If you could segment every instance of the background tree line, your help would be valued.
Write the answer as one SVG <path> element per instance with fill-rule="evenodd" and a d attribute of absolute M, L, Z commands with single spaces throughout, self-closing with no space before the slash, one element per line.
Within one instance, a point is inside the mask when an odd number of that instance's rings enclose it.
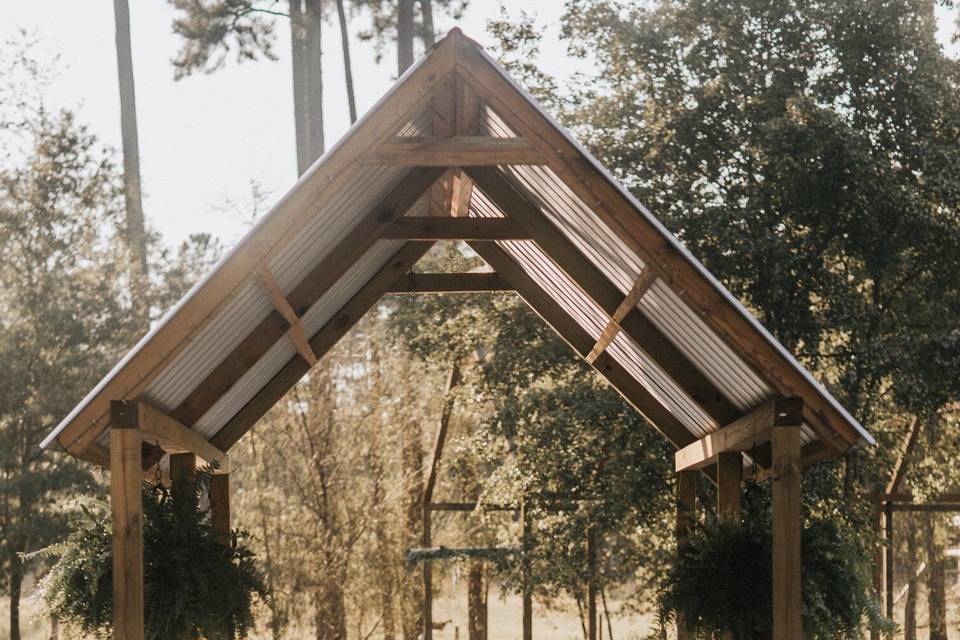
<path fill-rule="evenodd" d="M 863 494 L 883 490 L 910 426 L 919 423 L 922 436 L 904 486 L 922 498 L 955 488 L 960 350 L 960 66 L 937 45 L 931 0 L 776 2 L 772 0 L 571 0 L 561 25 L 570 54 L 593 62 L 592 72 L 568 81 L 547 77 L 536 68 L 540 28 L 534 18 L 503 15 L 489 23 L 504 62 L 728 287 L 880 438 L 880 447 L 817 468 L 805 481 L 805 509 L 865 532 L 872 516 Z M 622 613 L 649 607 L 672 549 L 672 458 L 666 444 L 515 296 L 496 294 L 385 300 L 238 445 L 236 517 L 253 533 L 275 595 L 263 615 L 265 633 L 279 639 L 306 628 L 317 640 L 376 637 L 413 639 L 421 632 L 419 574 L 403 559 L 406 548 L 419 545 L 423 476 L 451 367 L 464 377 L 454 392 L 454 426 L 440 480 L 444 498 L 513 505 L 539 494 L 582 497 L 577 510 L 559 514 L 533 504 L 535 597 L 546 604 L 566 597 L 583 611 L 586 530 L 593 527 L 601 541 L 598 576 L 602 594 L 617 593 Z M 0 398 L 0 563 L 11 600 L 11 636 L 18 639 L 16 614 L 23 577 L 44 568 L 24 565 L 17 555 L 62 536 L 72 495 L 100 489 L 86 467 L 36 448 L 44 434 L 218 255 L 217 243 L 203 236 L 172 252 L 150 233 L 140 205 L 129 30 L 117 0 L 118 51 L 124 119 L 123 168 L 73 116 L 42 104 L 44 70 L 13 54 L 7 66 L 37 93 L 18 98 L 2 132 L 17 144 L 0 171 L 0 307 L 0 346 L 6 379 Z M 456 16 L 465 2 L 173 0 L 183 48 L 173 62 L 174 73 L 214 72 L 230 59 L 272 58 L 275 29 L 290 28 L 298 173 L 324 152 L 322 43 L 328 24 L 338 27 L 350 84 L 350 29 L 378 43 L 378 55 L 395 55 L 400 74 L 435 40 L 434 7 Z M 934 514 L 906 523 L 907 593 L 904 637 L 915 638 L 921 560 L 932 640 L 948 638 L 944 548 L 953 533 L 945 518 Z M 437 538 L 478 546 L 516 544 L 520 523 L 479 509 L 473 515 L 439 520 Z M 517 563 L 467 562 L 469 611 L 480 619 L 491 582 L 519 590 Z M 483 268 L 478 258 L 462 246 L 440 246 L 423 261 L 423 270 Z M 436 569 L 440 584 L 452 584 L 457 564 Z M 470 626 L 470 640 L 486 637 L 484 626 Z M 351 121 L 357 117 L 352 87 L 348 87 Z M 864 554 L 877 542 L 864 538 Z"/>

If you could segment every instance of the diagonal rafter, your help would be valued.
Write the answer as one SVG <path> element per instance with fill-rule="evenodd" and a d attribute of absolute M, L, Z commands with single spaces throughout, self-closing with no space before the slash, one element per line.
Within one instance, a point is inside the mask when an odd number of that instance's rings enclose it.
<path fill-rule="evenodd" d="M 311 366 L 317 365 L 318 358 L 311 348 L 304 332 L 301 318 L 293 309 L 272 272 L 264 265 L 256 273 L 257 280 L 261 288 L 272 304 L 274 308 L 288 323 L 287 337 L 304 360 Z"/>
<path fill-rule="evenodd" d="M 391 224 L 404 215 L 413 205 L 442 175 L 442 170 L 437 168 L 415 168 L 372 210 L 360 221 L 287 297 L 289 305 L 300 316 L 314 303 L 322 297 L 373 244 Z M 287 333 L 290 325 L 280 312 L 274 311 L 267 316 L 196 388 L 184 401 L 169 413 L 183 424 L 192 425 L 224 394 L 279 340 Z M 92 428 L 76 441 L 81 452 L 89 447 L 101 431 Z"/>
<path fill-rule="evenodd" d="M 368 214 L 311 272 L 288 296 L 289 304 L 296 314 L 301 315 L 327 292 L 369 249 L 388 226 L 401 217 L 440 176 L 440 171 L 432 169 L 414 171 L 384 199 L 383 203 Z M 279 312 L 273 312 L 246 337 L 170 415 L 185 424 L 192 425 L 258 361 L 287 331 L 288 323 Z"/>
<path fill-rule="evenodd" d="M 299 187 L 290 192 L 263 219 L 254 232 L 188 295 L 185 301 L 155 328 L 143 348 L 137 348 L 103 381 L 97 392 L 75 408 L 42 443 L 46 447 L 55 441 L 73 455 L 80 457 L 109 424 L 109 401 L 138 398 L 181 350 L 190 343 L 189 339 L 215 314 L 256 267 L 266 262 L 277 250 L 298 233 L 304 221 L 314 214 L 318 206 L 335 198 L 364 169 L 356 159 L 373 148 L 422 111 L 425 96 L 431 95 L 437 86 L 452 76 L 455 65 L 456 46 L 451 38 L 442 42 L 405 77 L 403 88 L 390 92 L 375 108 L 316 164 L 305 175 Z"/>
<path fill-rule="evenodd" d="M 503 75 L 475 44 L 464 39 L 457 48 L 456 74 L 466 80 L 478 96 L 502 118 L 508 126 L 543 153 L 549 167 L 567 187 L 592 209 L 603 222 L 632 250 L 666 274 L 664 282 L 685 299 L 712 331 L 723 339 L 755 373 L 781 395 L 805 397 L 804 420 L 834 452 L 842 453 L 858 445 L 863 437 L 853 419 L 829 396 L 824 395 L 817 382 L 743 310 L 738 308 L 732 296 L 717 282 L 656 224 L 637 211 L 643 208 L 625 194 L 621 187 L 575 144 L 537 106 Z"/>
<path fill-rule="evenodd" d="M 624 301 L 623 294 L 523 195 L 519 192 L 495 169 L 471 167 L 467 170 L 477 186 L 503 212 L 529 231 L 537 245 L 591 298 L 612 317 Z M 643 350 L 719 424 L 726 424 L 741 416 L 742 412 L 737 409 L 690 359 L 681 351 L 649 320 L 634 307 L 617 323 Z M 588 355 L 594 345 L 592 340 Z"/>
<path fill-rule="evenodd" d="M 310 340 L 310 346 L 320 359 L 372 308 L 397 280 L 403 276 L 432 246 L 433 242 L 407 242 Z M 292 359 L 209 440 L 212 444 L 225 452 L 268 411 L 310 368 L 300 356 Z"/>
<path fill-rule="evenodd" d="M 496 244 L 488 242 L 470 242 L 470 247 L 514 287 L 518 293 L 536 313 L 542 317 L 580 356 L 587 356 L 594 343 L 593 339 L 576 321 L 559 307 L 552 299 L 523 269 L 512 257 Z M 604 353 L 591 364 L 625 399 L 639 411 L 676 447 L 682 447 L 694 441 L 694 437 L 674 415 L 642 385 L 638 382 L 618 363 L 610 356 Z"/>
<path fill-rule="evenodd" d="M 645 268 L 637 279 L 627 295 L 614 312 L 594 347 L 586 357 L 587 361 L 592 364 L 596 359 L 615 339 L 621 328 L 621 324 L 628 314 L 632 312 L 655 281 L 656 277 L 653 269 Z"/>

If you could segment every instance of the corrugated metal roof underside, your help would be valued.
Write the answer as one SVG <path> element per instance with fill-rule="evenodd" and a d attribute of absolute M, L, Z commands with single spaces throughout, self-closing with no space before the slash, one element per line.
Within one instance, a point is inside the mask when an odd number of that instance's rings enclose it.
<path fill-rule="evenodd" d="M 292 358 L 298 357 L 292 343 L 284 338 L 279 341 L 250 369 L 242 376 L 238 382 L 207 411 L 193 427 L 209 439 L 213 436 L 275 376 Z M 302 317 L 304 332 L 309 336 L 314 335 L 382 268 L 403 245 L 403 241 L 379 241 L 329 290 Z"/>
<path fill-rule="evenodd" d="M 498 243 L 551 298 L 569 316 L 595 341 L 599 338 L 610 318 L 534 241 L 506 241 Z M 699 438 L 720 426 L 698 405 L 686 391 L 672 380 L 653 359 L 648 356 L 632 338 L 621 332 L 607 350 L 609 354 L 680 420 L 683 425 Z M 499 217 L 504 214 L 479 190 L 475 188 L 471 213 L 479 217 Z"/>
<path fill-rule="evenodd" d="M 643 268 L 643 261 L 593 211 L 589 205 L 581 200 L 548 166 L 512 166 L 501 168 L 502 173 L 536 205 L 552 224 L 626 295 Z M 666 283 L 657 282 L 638 307 L 708 378 L 735 406 L 745 411 L 774 395 L 774 390 L 718 336 L 697 315 Z M 484 104 L 483 130 L 489 135 L 512 138 L 516 135 L 491 108 Z"/>
<path fill-rule="evenodd" d="M 175 357 L 146 389 L 145 398 L 162 410 L 170 411 L 179 405 L 272 310 L 270 302 L 251 277 L 242 284 L 228 302 L 220 307 L 215 315 L 190 340 L 190 344 Z M 270 268 L 284 292 L 288 293 L 307 276 L 310 272 L 401 179 L 408 171 L 400 167 L 365 166 L 356 178 L 326 206 L 315 214 L 293 240 L 276 252 L 269 262 Z"/>
<path fill-rule="evenodd" d="M 164 411 L 171 411 L 181 404 L 272 310 L 272 305 L 253 278 L 248 278 L 236 289 L 201 328 L 187 339 L 187 345 L 171 358 L 157 377 L 148 385 L 143 394 L 145 400 Z M 410 171 L 407 167 L 360 164 L 352 180 L 311 217 L 290 242 L 279 248 L 269 260 L 268 265 L 284 292 L 289 293 L 346 237 L 358 222 L 378 204 Z M 271 348 L 194 426 L 205 435 L 212 437 L 295 353 L 288 340 L 283 339 Z M 308 335 L 317 330 L 393 255 L 403 242 L 392 241 L 379 243 L 331 291 L 312 306 L 304 316 L 304 324 Z M 404 135 L 424 135 L 423 123 L 426 119 L 421 115 L 403 129 Z M 102 445 L 108 446 L 109 436 L 104 432 L 97 441 Z M 413 207 L 423 209 L 422 199 Z"/>
<path fill-rule="evenodd" d="M 546 166 L 513 166 L 499 168 L 508 180 L 527 195 L 553 225 L 626 295 L 644 266 L 643 260 L 629 249 L 608 226 Z M 223 359 L 271 312 L 272 306 L 252 278 L 241 285 L 145 390 L 144 398 L 163 410 L 172 411 L 191 394 Z M 289 293 L 408 172 L 407 168 L 363 164 L 349 184 L 311 218 L 294 239 L 274 254 L 268 264 L 285 293 Z M 739 408 L 746 411 L 773 395 L 773 391 L 707 327 L 670 287 L 658 281 L 638 307 Z M 608 353 L 699 439 L 721 427 L 626 333 L 622 331 L 608 348 Z M 592 339 L 598 339 L 608 320 L 607 314 L 534 243 L 527 240 L 498 243 Z M 297 353 L 288 339 L 278 341 L 192 427 L 210 439 Z M 317 332 L 402 246 L 402 241 L 380 241 L 303 316 L 307 336 Z M 495 218 L 505 215 L 480 191 L 475 189 L 470 215 Z M 415 137 L 429 134 L 431 127 L 430 111 L 424 111 L 398 131 L 398 135 Z M 500 137 L 515 136 L 497 115 L 484 106 L 483 133 Z M 407 215 L 430 215 L 429 191 L 413 205 Z M 814 438 L 811 430 L 805 427 L 805 442 Z"/>

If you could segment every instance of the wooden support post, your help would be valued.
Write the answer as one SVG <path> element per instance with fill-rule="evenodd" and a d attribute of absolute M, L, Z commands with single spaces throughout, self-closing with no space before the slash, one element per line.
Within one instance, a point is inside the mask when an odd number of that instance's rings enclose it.
<path fill-rule="evenodd" d="M 586 547 L 588 566 L 588 583 L 587 594 L 588 616 L 588 640 L 597 640 L 598 621 L 597 612 L 597 563 L 596 532 L 593 526 L 589 526 L 587 533 Z"/>
<path fill-rule="evenodd" d="M 884 564 L 885 574 L 885 602 L 886 606 L 885 611 L 887 617 L 892 620 L 894 613 L 894 606 L 895 602 L 894 593 L 894 543 L 893 520 L 893 506 L 891 502 L 887 502 L 884 506 L 884 526 L 885 560 Z"/>
<path fill-rule="evenodd" d="M 218 474 L 211 476 L 209 490 L 210 516 L 212 525 L 220 534 L 225 544 L 231 544 L 231 523 L 229 474 Z"/>
<path fill-rule="evenodd" d="M 689 470 L 677 473 L 676 520 L 676 528 L 677 550 L 678 556 L 684 552 L 684 548 L 688 541 L 696 516 L 696 483 L 697 471 Z M 694 640 L 693 630 L 689 628 L 682 616 L 678 616 L 677 623 L 677 640 Z"/>
<path fill-rule="evenodd" d="M 773 488 L 773 637 L 779 640 L 802 640 L 801 545 L 801 425 L 784 425 L 772 427 Z"/>
<path fill-rule="evenodd" d="M 743 465 L 742 455 L 738 452 L 723 452 L 718 455 L 717 466 L 717 512 L 720 519 L 725 521 L 738 522 L 741 518 L 742 511 L 741 488 Z"/>
<path fill-rule="evenodd" d="M 141 436 L 138 424 L 139 412 L 136 402 L 125 403 L 114 401 L 111 405 L 111 448 L 110 452 L 113 561 L 113 619 L 115 640 L 144 640 L 144 605 L 143 524 L 141 482 Z"/>
<path fill-rule="evenodd" d="M 522 640 L 532 640 L 532 571 L 530 554 L 533 546 L 532 531 L 528 504 L 525 498 L 521 505 L 522 543 L 522 635 Z"/>

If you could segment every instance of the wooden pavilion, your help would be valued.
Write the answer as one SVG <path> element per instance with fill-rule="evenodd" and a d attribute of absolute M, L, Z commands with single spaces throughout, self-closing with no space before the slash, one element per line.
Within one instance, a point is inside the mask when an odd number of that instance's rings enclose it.
<path fill-rule="evenodd" d="M 873 443 L 873 439 L 681 244 L 474 42 L 455 29 L 397 81 L 390 91 L 300 179 L 267 216 L 143 338 L 42 443 L 111 470 L 114 547 L 115 638 L 128 640 L 143 638 L 143 586 L 141 485 L 168 454 L 172 471 L 195 457 L 221 464 L 210 494 L 212 517 L 222 528 L 229 528 L 228 449 L 386 293 L 514 290 L 677 448 L 678 508 L 681 514 L 694 506 L 694 475 L 703 470 L 717 481 L 720 512 L 736 518 L 740 510 L 740 483 L 754 468 L 773 481 L 774 638 L 800 640 L 800 479 L 802 467 Z M 483 274 L 409 272 L 436 241 L 464 240 L 494 271 Z"/>

